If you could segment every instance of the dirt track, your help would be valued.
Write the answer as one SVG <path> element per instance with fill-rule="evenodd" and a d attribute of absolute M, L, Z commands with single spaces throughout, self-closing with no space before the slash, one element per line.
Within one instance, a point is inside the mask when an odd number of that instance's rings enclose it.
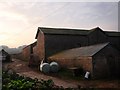
<path fill-rule="evenodd" d="M 117 80 L 88 80 L 90 81 L 86 80 L 77 81 L 73 80 L 63 80 L 57 77 L 52 76 L 48 75 L 46 75 L 40 72 L 28 67 L 27 62 L 26 62 L 16 59 L 11 60 L 14 62 L 3 64 L 5 67 L 6 68 L 8 68 L 13 70 L 17 73 L 21 75 L 22 75 L 33 78 L 44 79 L 46 80 L 51 79 L 53 80 L 55 84 L 59 86 L 63 86 L 65 88 L 69 87 L 73 88 L 77 88 L 78 86 L 78 85 L 82 87 L 83 88 L 89 87 L 94 88 L 120 88 L 120 79 L 119 81 Z"/>

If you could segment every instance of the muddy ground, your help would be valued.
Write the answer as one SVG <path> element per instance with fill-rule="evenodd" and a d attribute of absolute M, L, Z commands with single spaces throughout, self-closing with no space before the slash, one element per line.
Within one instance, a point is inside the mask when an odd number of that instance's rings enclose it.
<path fill-rule="evenodd" d="M 52 79 L 56 85 L 61 86 L 63 86 L 65 88 L 69 87 L 73 88 L 77 88 L 79 86 L 82 88 L 89 88 L 87 87 L 92 88 L 119 88 L 120 90 L 120 80 L 107 80 L 109 79 L 105 80 L 106 79 L 102 80 L 79 80 L 63 79 L 53 75 L 48 75 L 44 74 L 41 72 L 35 69 L 28 67 L 28 63 L 24 61 L 16 59 L 12 59 L 12 62 L 8 63 L 4 63 L 3 66 L 6 68 L 14 70 L 14 71 L 20 75 L 23 75 L 27 77 L 42 79 L 49 80 L 47 79 Z"/>

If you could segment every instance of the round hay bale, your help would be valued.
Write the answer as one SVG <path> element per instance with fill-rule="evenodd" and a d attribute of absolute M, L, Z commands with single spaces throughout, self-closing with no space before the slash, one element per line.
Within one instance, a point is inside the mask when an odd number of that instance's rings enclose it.
<path fill-rule="evenodd" d="M 50 69 L 50 65 L 48 63 L 44 63 L 40 65 L 40 71 L 44 72 L 45 73 L 49 73 Z"/>
<path fill-rule="evenodd" d="M 58 72 L 59 68 L 59 66 L 57 62 L 51 62 L 50 65 L 50 71 L 54 73 Z"/>

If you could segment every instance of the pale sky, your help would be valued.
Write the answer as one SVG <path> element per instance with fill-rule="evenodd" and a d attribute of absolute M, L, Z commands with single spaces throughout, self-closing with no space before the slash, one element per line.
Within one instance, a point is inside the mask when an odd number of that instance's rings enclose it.
<path fill-rule="evenodd" d="M 10 47 L 17 47 L 21 45 L 26 45 L 34 42 L 35 41 L 35 37 L 37 30 L 38 27 L 44 27 L 42 26 L 49 27 L 70 28 L 89 29 L 96 28 L 94 27 L 99 27 L 104 30 L 109 31 L 118 31 L 118 2 L 36 2 L 17 2 L 1 1 L 0 4 L 0 45 L 6 45 Z"/>

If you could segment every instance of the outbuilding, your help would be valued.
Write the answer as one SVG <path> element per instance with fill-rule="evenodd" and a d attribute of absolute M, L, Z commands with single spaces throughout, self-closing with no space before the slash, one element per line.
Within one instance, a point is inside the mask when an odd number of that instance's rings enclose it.
<path fill-rule="evenodd" d="M 11 61 L 11 57 L 3 48 L 0 52 L 0 61 L 5 62 Z"/>
<path fill-rule="evenodd" d="M 31 44 L 26 46 L 26 47 L 23 48 L 22 55 L 23 56 L 22 59 L 26 61 L 29 61 L 31 54 L 33 54 L 33 49 L 36 45 L 37 42 L 35 42 Z"/>
<path fill-rule="evenodd" d="M 98 44 L 87 46 L 82 47 L 78 48 L 75 48 L 63 51 L 54 55 L 49 57 L 48 60 L 50 61 L 54 61 L 58 62 L 58 63 L 61 67 L 66 68 L 79 67 L 83 69 L 85 71 L 89 71 L 91 73 L 91 77 L 93 78 L 97 78 L 114 77 L 118 77 L 120 74 L 120 52 L 116 49 L 113 47 L 112 47 L 110 43 L 100 43 L 102 44 Z"/>

